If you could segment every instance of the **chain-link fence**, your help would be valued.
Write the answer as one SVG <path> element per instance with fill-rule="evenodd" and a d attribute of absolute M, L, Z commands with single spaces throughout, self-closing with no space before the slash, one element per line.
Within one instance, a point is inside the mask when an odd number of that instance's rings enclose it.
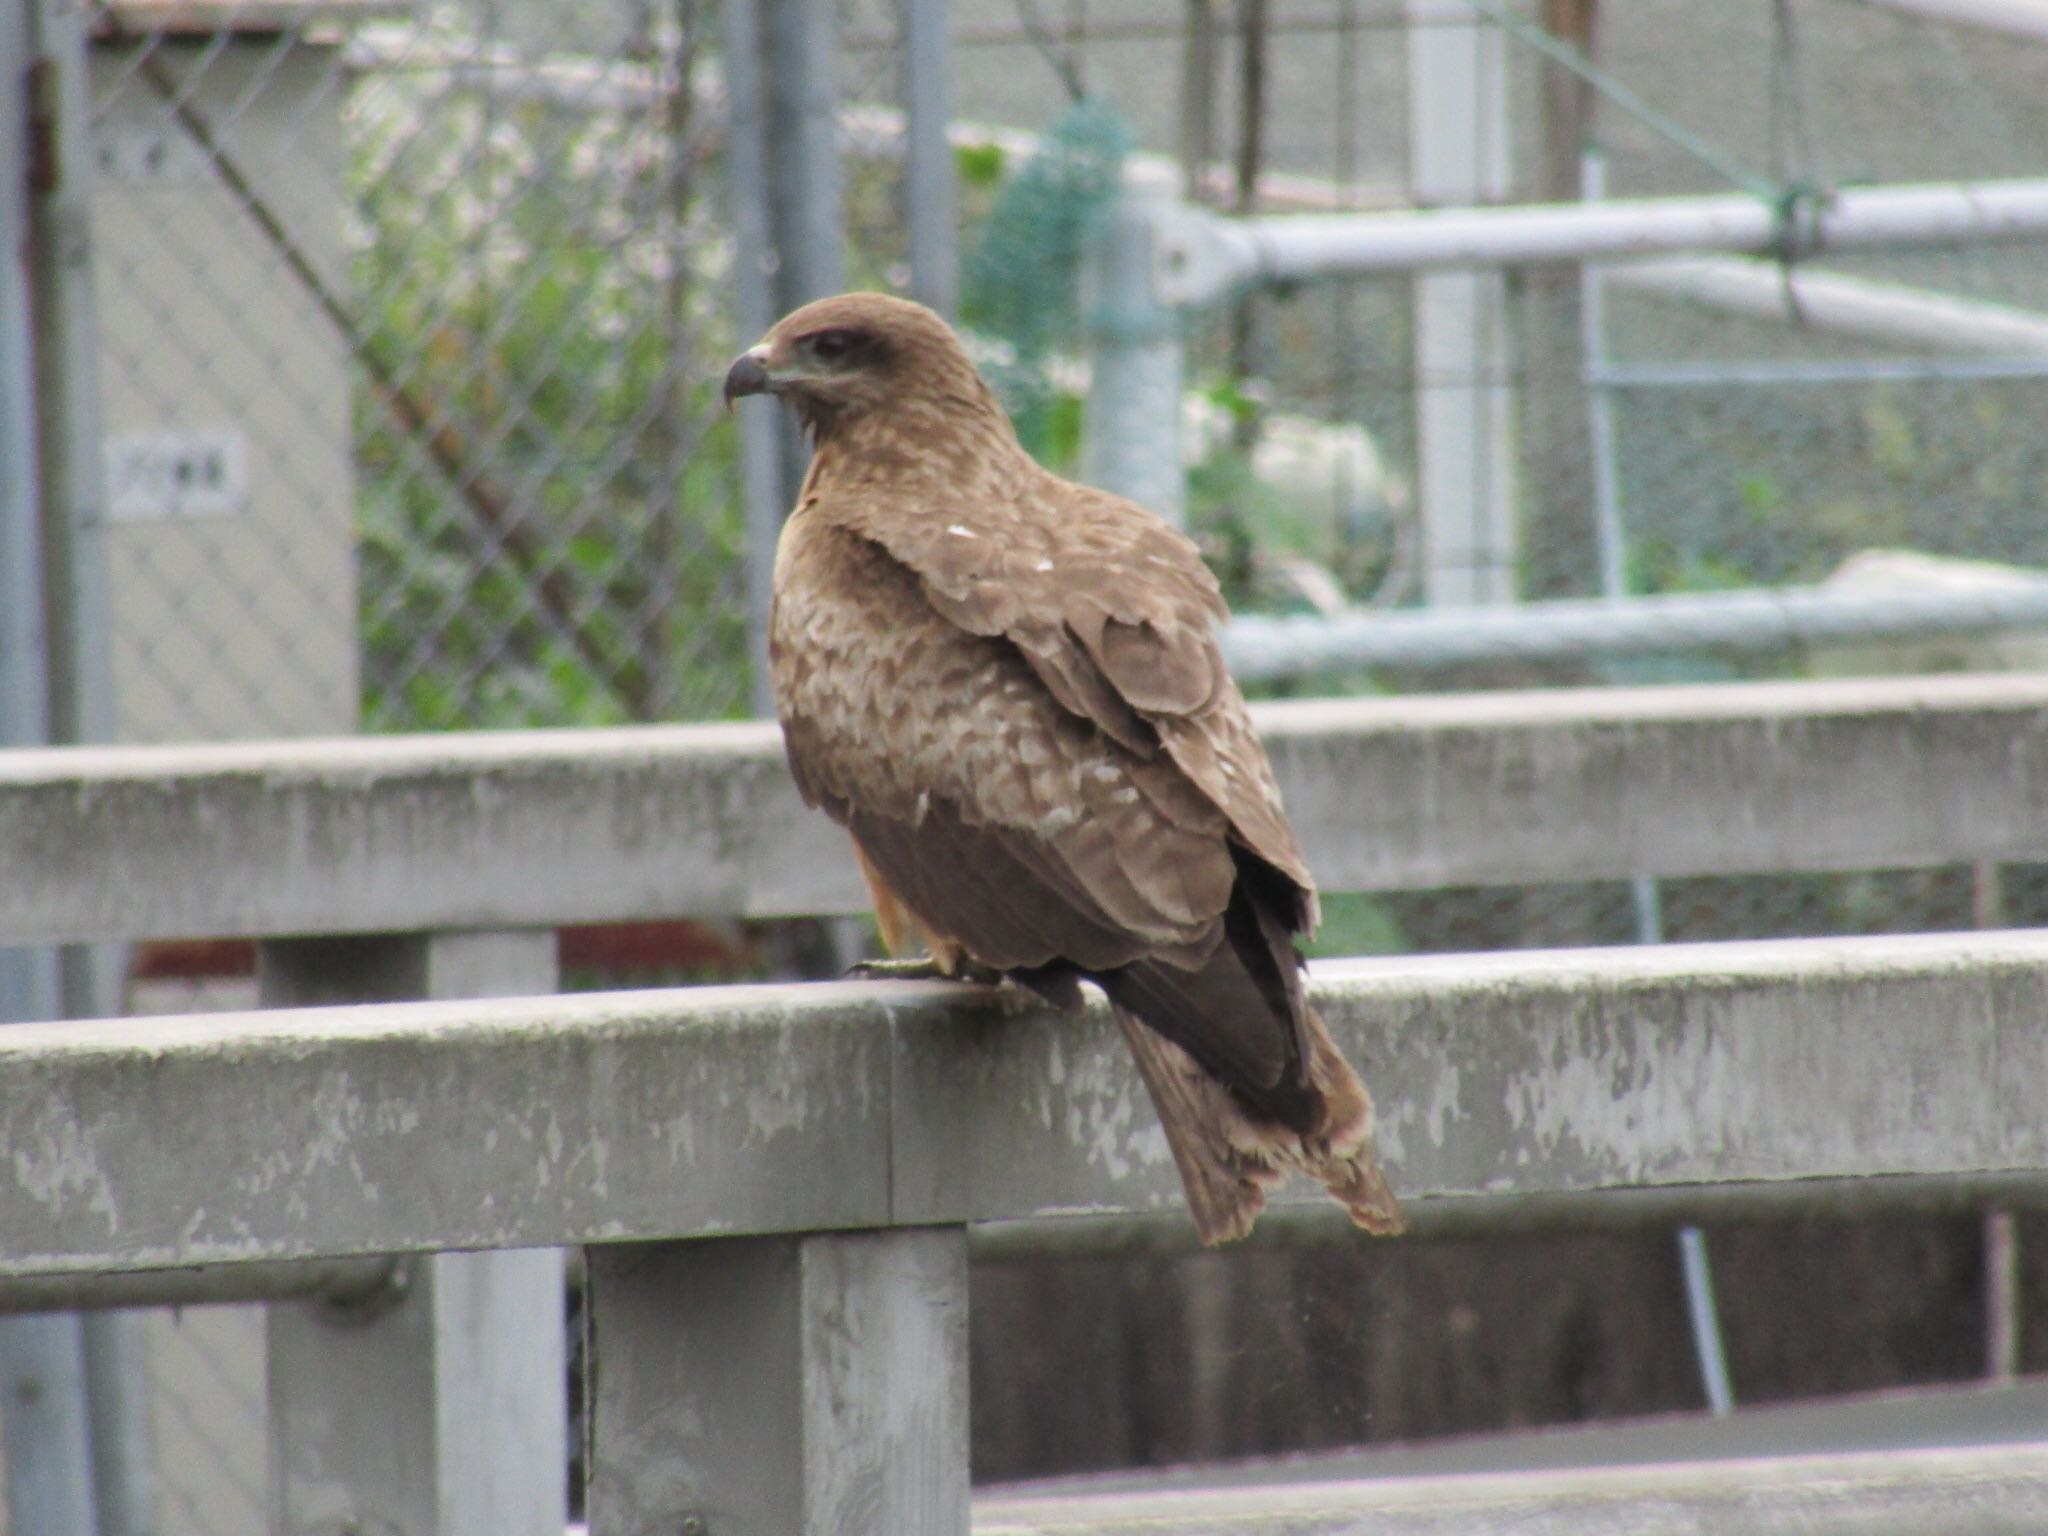
<path fill-rule="evenodd" d="M 701 0 L 476 0 L 424 10 L 372 0 L 199 7 L 135 0 L 101 8 L 93 54 L 96 256 L 117 722 L 128 740 L 727 717 L 749 709 L 748 537 L 735 436 L 715 397 L 738 334 L 719 12 Z M 1609 281 L 1596 334 L 1577 271 L 1520 270 L 1502 283 L 1499 333 L 1452 378 L 1418 369 L 1415 285 L 1384 277 L 1244 296 L 1195 320 L 1184 419 L 1190 523 L 1242 608 L 1308 612 L 1416 603 L 1428 584 L 1419 394 L 1449 383 L 1499 389 L 1513 411 L 1513 587 L 1532 599 L 1599 592 L 1602 475 L 1624 535 L 1624 581 L 1640 594 L 1817 581 L 1999 581 L 1999 572 L 1869 560 L 1879 550 L 2048 567 L 2048 261 L 2024 244 L 1836 258 L 1813 264 L 1897 322 L 1832 322 L 1768 263 Z M 1120 168 L 1137 169 L 1218 210 L 1369 210 L 1403 204 L 1412 185 L 1411 78 L 1417 33 L 1472 22 L 1465 5 L 1364 0 L 963 0 L 951 8 L 962 310 L 1038 451 L 1063 468 L 1078 462 L 1086 381 L 1074 267 Z M 1576 196 L 1582 146 L 1601 150 L 1615 197 L 1722 190 L 1687 140 L 1786 188 L 2041 174 L 2048 135 L 2048 51 L 1852 0 L 1531 4 L 1509 21 L 1579 17 L 1614 90 L 1570 87 L 1511 28 L 1498 77 L 1471 104 L 1512 148 L 1490 199 Z M 1901 930 L 2042 919 L 2042 872 L 1989 869 L 1673 882 L 1656 895 L 1672 938 Z M 260 1396 L 260 1353 L 212 1320 L 159 1338 L 159 1444 L 168 1532 L 260 1529 L 262 1474 L 237 1460 Z M 904 14 L 891 0 L 839 0 L 837 64 L 848 281 L 906 291 Z M 1327 952 L 1631 941 L 1643 932 L 1643 891 L 1617 887 L 1431 892 L 1332 901 Z M 1636 663 L 1344 676 L 1347 687 L 1583 682 L 2039 662 L 2026 639 L 1748 657 L 1691 652 Z M 1899 298 L 1933 306 L 1935 341 L 1908 342 Z M 1612 451 L 1596 448 L 1593 410 L 1610 411 Z"/>

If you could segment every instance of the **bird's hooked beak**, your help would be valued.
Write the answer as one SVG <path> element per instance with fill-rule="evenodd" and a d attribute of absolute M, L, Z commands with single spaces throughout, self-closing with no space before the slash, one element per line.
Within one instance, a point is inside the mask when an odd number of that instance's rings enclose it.
<path fill-rule="evenodd" d="M 770 349 L 766 344 L 760 344 L 741 354 L 731 365 L 724 381 L 723 396 L 725 406 L 730 411 L 735 400 L 741 397 L 766 392 L 773 383 L 765 363 Z"/>

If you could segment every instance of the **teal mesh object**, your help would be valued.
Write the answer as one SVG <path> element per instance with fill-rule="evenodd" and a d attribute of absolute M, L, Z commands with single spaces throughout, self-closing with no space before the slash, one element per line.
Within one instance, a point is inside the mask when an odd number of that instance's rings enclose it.
<path fill-rule="evenodd" d="M 1113 200 L 1134 135 L 1124 119 L 1101 102 L 1085 100 L 1068 106 L 1047 130 L 1038 149 L 1005 178 L 967 258 L 963 274 L 962 319 L 975 332 L 1006 345 L 1006 355 L 985 361 L 984 370 L 1014 416 L 1025 445 L 1041 459 L 1062 457 L 1067 446 L 1060 392 L 1046 367 L 1055 349 L 1077 333 L 1075 281 L 1086 240 Z"/>

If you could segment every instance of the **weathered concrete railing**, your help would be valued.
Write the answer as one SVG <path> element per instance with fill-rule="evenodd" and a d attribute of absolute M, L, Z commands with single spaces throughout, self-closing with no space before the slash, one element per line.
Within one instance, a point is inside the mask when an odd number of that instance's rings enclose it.
<path fill-rule="evenodd" d="M 553 924 L 639 917 L 851 911 L 862 898 L 838 833 L 797 806 L 770 729 L 743 727 L 9 754 L 0 758 L 0 942 L 256 934 L 266 1003 L 286 1005 L 440 999 L 396 1008 L 24 1027 L 0 1034 L 0 1284 L 21 1304 L 197 1295 L 199 1282 L 140 1271 L 197 1262 L 241 1266 L 242 1294 L 303 1295 L 317 1279 L 353 1305 L 278 1304 L 268 1322 L 273 1528 L 555 1534 L 562 1519 L 558 1244 L 591 1243 L 597 1533 L 656 1530 L 957 1532 L 965 1523 L 963 1225 L 1060 1213 L 1160 1211 L 1179 1201 L 1151 1116 L 1100 1021 L 1011 1016 L 987 998 L 932 989 L 838 987 L 472 1001 L 554 990 Z M 2048 938 L 2006 935 L 1381 963 L 1323 970 L 1318 984 L 1383 1100 L 1389 1161 L 1423 1221 L 1709 1187 L 1771 1192 L 1813 1180 L 2039 1188 Z M 1330 889 L 2048 859 L 2048 679 L 1996 678 L 1274 705 L 1261 714 L 1303 840 Z M 382 1284 L 386 1254 L 417 1254 Z"/>
<path fill-rule="evenodd" d="M 984 988 L 893 982 L 699 988 L 13 1026 L 0 1032 L 0 1118 L 11 1144 L 0 1177 L 0 1274 L 10 1275 L 849 1228 L 902 1228 L 1065 1215 L 1178 1211 L 1181 1191 L 1118 1036 L 1097 1012 L 1068 1017 Z M 1869 1177 L 2031 1177 L 2048 1166 L 2047 931 L 1832 939 L 1324 962 L 1312 973 L 1321 1008 L 1381 1100 L 1380 1141 L 1397 1183 L 1416 1198 L 1570 1199 L 1619 1188 Z"/>
<path fill-rule="evenodd" d="M 34 1277 L 79 1270 L 588 1243 L 594 1536 L 667 1530 L 942 1532 L 965 1530 L 965 1223 L 1064 1212 L 1142 1213 L 1178 1204 L 1171 1163 L 1113 1031 L 1094 1015 L 1066 1019 L 960 987 L 844 984 L 451 1002 L 18 1027 L 0 1033 L 0 1113 L 10 1156 L 0 1187 L 1 1273 Z M 1387 1106 L 1382 1140 L 1395 1181 L 1414 1197 L 1564 1198 L 1615 1187 L 1876 1177 L 2040 1180 L 2048 1167 L 2047 934 L 1989 934 L 1353 962 L 1318 968 L 1319 1003 Z M 272 1389 L 283 1432 L 353 1391 L 383 1397 L 417 1377 L 459 1400 L 527 1358 L 522 1343 L 358 1322 L 341 1329 L 301 1320 L 271 1334 L 296 1371 Z M 390 1494 L 390 1436 L 346 1479 L 329 1458 L 304 1477 L 297 1508 L 350 1484 L 357 1511 Z M 427 1269 L 418 1281 L 436 1295 L 470 1272 Z M 423 1517 L 399 1530 L 485 1529 Z"/>
<path fill-rule="evenodd" d="M 13 753 L 0 757 L 0 871 L 34 870 L 34 879 L 0 879 L 0 941 L 489 928 L 684 914 L 815 914 L 863 910 L 865 897 L 839 832 L 797 802 L 772 725 L 734 725 Z M 1990 677 L 1524 693 L 1265 705 L 1258 713 L 1298 829 L 1325 886 L 1353 890 L 1607 877 L 1916 866 L 1976 858 L 2048 858 L 2048 677 Z"/>

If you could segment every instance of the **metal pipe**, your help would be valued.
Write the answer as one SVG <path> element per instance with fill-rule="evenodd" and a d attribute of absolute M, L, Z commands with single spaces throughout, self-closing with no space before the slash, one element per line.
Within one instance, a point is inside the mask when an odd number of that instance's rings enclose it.
<path fill-rule="evenodd" d="M 1768 254 L 1792 239 L 1802 257 L 1825 251 L 1991 242 L 2048 235 L 2048 179 L 1842 189 L 1789 213 L 1747 194 L 1613 201 L 1595 205 L 1529 205 L 1372 214 L 1271 216 L 1239 221 L 1208 220 L 1225 284 L 1252 281 L 1271 283 L 1445 267 L 1506 265 L 1711 251 Z"/>
<path fill-rule="evenodd" d="M 0 7 L 0 79 L 27 87 L 34 111 L 0 112 L 0 746 L 46 743 L 50 738 L 49 658 L 41 508 L 43 492 L 35 344 L 37 250 L 28 189 L 47 181 L 53 74 L 34 42 L 30 5 Z M 74 1536 L 94 1529 L 93 1485 L 81 1325 L 75 1316 L 0 1319 L 0 1458 L 6 1469 L 6 1528 L 18 1536 Z M 63 1004 L 58 951 L 40 948 L 0 950 L 0 1024 L 57 1017 Z M 37 144 L 29 134 L 32 119 L 38 124 Z"/>
<path fill-rule="evenodd" d="M 34 306 L 39 462 L 44 513 L 49 705 L 52 740 L 62 743 L 109 741 L 114 735 L 109 579 L 102 469 L 97 309 L 93 278 L 92 232 L 93 132 L 87 65 L 88 8 L 69 0 L 37 0 L 30 8 L 31 43 L 38 55 L 31 113 L 40 126 L 44 158 L 31 183 L 31 300 Z M 83 1011 L 103 1011 L 104 998 L 73 998 Z"/>
<path fill-rule="evenodd" d="M 1717 1416 L 1729 1415 L 1734 1406 L 1731 1381 L 1715 1301 L 1703 1232 L 1696 1226 L 1687 1225 L 1680 1230 L 1679 1241 L 1688 1308 L 1703 1386 L 1711 1412 Z"/>
<path fill-rule="evenodd" d="M 0 112 L 0 747 L 46 743 L 49 733 L 39 469 L 36 416 L 28 189 L 31 177 L 26 112 Z M 0 948 L 0 1022 L 56 1016 L 61 1004 L 55 951 Z M 25 6 L 0 7 L 0 78 L 22 82 L 30 78 L 32 51 Z"/>
<path fill-rule="evenodd" d="M 1737 257 L 1680 257 L 1614 264 L 1601 269 L 1606 280 L 1617 287 L 1669 297 L 1710 309 L 1893 344 L 1996 357 L 2048 359 L 2048 314 L 1916 287 Z"/>
<path fill-rule="evenodd" d="M 1576 662 L 1702 650 L 1765 654 L 1825 643 L 1991 634 L 2014 629 L 2048 629 L 2048 580 L 2018 579 L 2009 587 L 1975 591 L 1871 594 L 1806 587 L 1533 603 L 1493 609 L 1357 611 L 1331 616 L 1240 616 L 1224 630 L 1224 647 L 1234 671 L 1242 680 L 1276 680 L 1328 669 L 1369 668 L 1427 670 L 1505 662 Z"/>
<path fill-rule="evenodd" d="M 736 320 L 743 345 L 753 343 L 776 319 L 772 272 L 772 221 L 767 199 L 767 151 L 761 56 L 759 0 L 723 0 L 724 60 L 729 130 L 725 166 L 728 215 L 734 237 Z M 766 659 L 774 555 L 783 517 L 793 499 L 783 481 L 777 423 L 770 412 L 751 411 L 738 413 L 739 461 L 747 558 L 746 579 L 750 701 L 755 715 L 774 713 Z"/>
<path fill-rule="evenodd" d="M 905 210 L 913 296 L 942 314 L 953 315 L 958 299 L 958 234 L 954 156 L 947 135 L 952 109 L 952 69 L 948 0 L 903 0 L 904 59 L 902 88 L 905 106 Z"/>
<path fill-rule="evenodd" d="M 1588 413 L 1600 594 L 1615 601 L 1626 594 L 1625 537 L 1622 521 L 1619 460 L 1613 397 L 1605 376 L 1609 371 L 1606 346 L 1605 271 L 1596 264 L 1587 263 L 1580 270 L 1581 343 Z M 1607 195 L 1604 157 L 1590 151 L 1581 157 L 1581 183 L 1586 201 L 1598 204 Z"/>
<path fill-rule="evenodd" d="M 145 1318 L 134 1312 L 101 1312 L 79 1318 L 98 1536 L 155 1536 L 157 1491 L 154 1466 Z"/>
<path fill-rule="evenodd" d="M 1185 474 L 1179 438 L 1186 359 L 1180 317 L 1162 302 L 1154 280 L 1168 196 L 1127 186 L 1087 248 L 1081 280 L 1081 309 L 1090 366 L 1090 388 L 1086 399 L 1081 478 L 1087 483 L 1126 496 L 1176 524 L 1185 515 Z"/>
<path fill-rule="evenodd" d="M 1973 27 L 2048 42 L 2048 5 L 2038 0 L 1865 0 L 1865 3 L 1908 14 L 1924 20 Z"/>
<path fill-rule="evenodd" d="M 1795 385 L 1852 385 L 1877 383 L 1982 382 L 2021 381 L 2048 377 L 2048 353 L 2038 358 L 1937 358 L 1798 360 L 1739 360 L 1696 363 L 1609 365 L 1595 372 L 1590 381 L 1603 388 L 1653 389 L 1667 388 L 1777 387 Z"/>
<path fill-rule="evenodd" d="M 86 1410 L 85 1364 L 78 1316 L 0 1317 L 0 1400 L 6 1407 L 0 1418 L 0 1457 L 6 1469 L 6 1528 L 11 1536 L 88 1536 L 96 1530 Z"/>

